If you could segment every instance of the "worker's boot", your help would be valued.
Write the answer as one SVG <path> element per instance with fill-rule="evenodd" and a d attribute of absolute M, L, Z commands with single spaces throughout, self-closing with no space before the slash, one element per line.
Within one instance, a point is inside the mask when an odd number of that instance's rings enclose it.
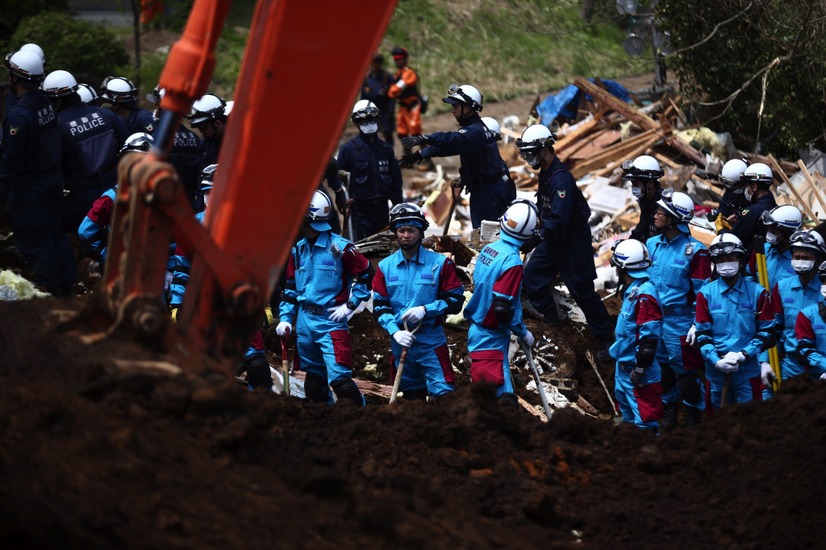
<path fill-rule="evenodd" d="M 673 430 L 678 425 L 678 414 L 677 403 L 666 403 L 664 406 L 664 413 L 661 422 L 661 427 L 662 431 L 667 432 Z"/>
<path fill-rule="evenodd" d="M 366 404 L 363 396 L 355 382 L 350 378 L 345 378 L 347 379 L 338 380 L 331 383 L 331 386 L 338 400 L 347 399 L 353 401 L 357 406 L 362 407 Z"/>
<path fill-rule="evenodd" d="M 695 428 L 701 423 L 701 419 L 702 411 L 694 407 L 685 407 L 685 424 L 686 428 L 690 430 Z"/>
<path fill-rule="evenodd" d="M 498 404 L 503 407 L 515 409 L 519 409 L 519 404 L 518 399 L 516 395 L 512 393 L 504 393 L 498 397 Z"/>
<path fill-rule="evenodd" d="M 270 366 L 263 354 L 255 354 L 245 359 L 242 364 L 242 368 L 246 373 L 246 379 L 249 389 L 254 390 L 267 390 L 273 387 L 273 383 Z"/>
<path fill-rule="evenodd" d="M 599 345 L 596 355 L 596 360 L 601 363 L 610 363 L 614 361 L 609 352 L 609 350 L 614 340 L 613 335 L 605 335 L 607 336 L 598 337 Z"/>
<path fill-rule="evenodd" d="M 406 400 L 413 401 L 427 401 L 427 389 L 419 389 L 417 390 L 406 390 L 402 392 L 402 398 Z"/>

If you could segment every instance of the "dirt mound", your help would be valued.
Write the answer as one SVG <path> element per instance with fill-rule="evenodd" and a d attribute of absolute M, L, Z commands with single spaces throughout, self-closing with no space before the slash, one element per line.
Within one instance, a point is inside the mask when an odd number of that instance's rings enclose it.
<path fill-rule="evenodd" d="M 112 340 L 87 347 L 58 329 L 54 307 L 74 308 L 76 304 L 43 302 L 0 304 L 0 427 L 0 543 L 5 547 L 287 547 L 326 548 L 429 547 L 433 548 L 587 546 L 659 547 L 690 543 L 693 547 L 820 545 L 820 518 L 815 505 L 826 486 L 820 473 L 826 430 L 826 385 L 792 380 L 772 402 L 730 407 L 694 432 L 678 431 L 660 437 L 563 409 L 546 426 L 521 410 L 501 409 L 492 399 L 492 387 L 461 385 L 456 393 L 431 403 L 371 404 L 363 411 L 345 403 L 330 407 L 246 392 L 225 378 L 201 379 L 117 375 L 111 370 L 112 358 L 147 359 L 148 354 L 132 344 Z"/>

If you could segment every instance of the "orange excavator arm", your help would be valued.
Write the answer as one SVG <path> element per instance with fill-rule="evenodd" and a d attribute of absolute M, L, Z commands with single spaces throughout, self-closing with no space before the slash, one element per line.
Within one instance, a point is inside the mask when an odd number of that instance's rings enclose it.
<path fill-rule="evenodd" d="M 229 7 L 226 1 L 196 0 L 183 36 L 172 48 L 159 85 L 166 90 L 155 145 L 149 156 L 136 155 L 122 163 L 103 292 L 116 324 L 176 346 L 167 350 L 184 363 L 202 353 L 225 362 L 236 360 L 247 346 L 285 262 L 312 193 L 317 186 L 362 81 L 363 75 L 395 8 L 395 0 L 360 0 L 356 2 L 330 2 L 323 0 L 260 0 L 255 12 L 235 95 L 235 104 L 226 129 L 205 225 L 197 224 L 172 167 L 165 163 L 174 133 L 193 101 L 205 93 L 215 64 L 214 49 Z M 161 299 L 169 242 L 173 237 L 189 251 L 192 261 L 189 283 L 177 324 L 167 324 Z"/>

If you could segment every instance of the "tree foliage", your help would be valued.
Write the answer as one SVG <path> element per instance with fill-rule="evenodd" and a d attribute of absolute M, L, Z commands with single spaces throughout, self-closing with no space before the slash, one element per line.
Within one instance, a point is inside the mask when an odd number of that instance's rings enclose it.
<path fill-rule="evenodd" d="M 81 82 L 97 85 L 106 76 L 124 74 L 129 70 L 129 55 L 120 41 L 102 25 L 76 19 L 64 13 L 51 12 L 27 18 L 21 21 L 11 40 L 12 49 L 19 48 L 23 43 L 34 42 L 42 47 L 46 55 L 47 71 L 62 69 L 69 71 Z"/>
<path fill-rule="evenodd" d="M 0 0 L 0 13 L 3 15 L 0 18 L 0 41 L 7 41 L 14 33 L 20 21 L 28 17 L 37 15 L 44 12 L 53 11 L 61 11 L 66 12 L 69 8 L 69 0 L 27 0 L 22 2 L 18 0 Z"/>
<path fill-rule="evenodd" d="M 668 61 L 679 77 L 683 92 L 696 108 L 701 123 L 711 123 L 716 129 L 730 131 L 741 149 L 771 149 L 779 153 L 791 153 L 808 143 L 823 148 L 826 144 L 824 133 L 826 69 L 826 4 L 821 0 L 700 0 L 662 0 L 657 7 L 664 26 L 671 32 L 675 52 Z"/>

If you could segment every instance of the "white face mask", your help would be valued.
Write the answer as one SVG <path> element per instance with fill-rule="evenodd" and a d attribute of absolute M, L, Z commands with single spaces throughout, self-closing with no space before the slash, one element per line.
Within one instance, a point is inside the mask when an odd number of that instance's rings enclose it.
<path fill-rule="evenodd" d="M 820 292 L 823 297 L 826 298 L 826 284 L 822 284 Z"/>
<path fill-rule="evenodd" d="M 744 195 L 746 200 L 750 202 L 752 198 L 753 194 L 753 193 L 750 188 L 745 188 L 744 191 Z"/>
<path fill-rule="evenodd" d="M 645 193 L 645 191 L 643 187 L 632 186 L 631 190 L 634 197 L 634 198 L 638 200 L 638 201 L 642 199 Z"/>
<path fill-rule="evenodd" d="M 360 131 L 365 134 L 375 134 L 378 130 L 378 122 L 367 123 L 359 126 Z"/>
<path fill-rule="evenodd" d="M 766 242 L 771 245 L 777 244 L 779 241 L 779 237 L 775 234 L 771 232 L 767 232 L 766 235 Z"/>
<path fill-rule="evenodd" d="M 716 269 L 719 276 L 725 279 L 731 278 L 736 275 L 739 271 L 739 262 L 724 262 L 716 264 Z"/>
<path fill-rule="evenodd" d="M 814 269 L 815 260 L 792 260 L 791 264 L 795 272 L 799 274 L 807 273 Z"/>

